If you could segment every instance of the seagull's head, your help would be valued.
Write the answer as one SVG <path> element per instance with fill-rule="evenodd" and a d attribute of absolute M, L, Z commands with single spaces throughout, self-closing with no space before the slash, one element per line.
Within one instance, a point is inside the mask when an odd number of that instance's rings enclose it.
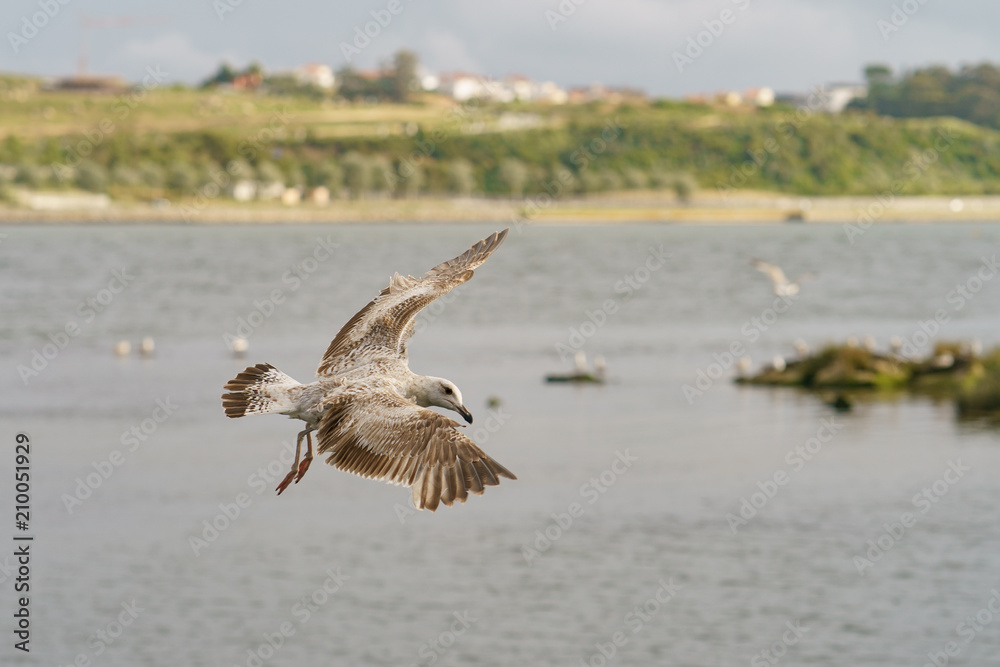
<path fill-rule="evenodd" d="M 471 413 L 464 405 L 461 392 L 455 384 L 447 379 L 432 377 L 425 377 L 423 383 L 423 396 L 417 396 L 417 404 L 424 406 L 436 406 L 456 411 L 469 423 L 473 423 L 473 417 Z"/>

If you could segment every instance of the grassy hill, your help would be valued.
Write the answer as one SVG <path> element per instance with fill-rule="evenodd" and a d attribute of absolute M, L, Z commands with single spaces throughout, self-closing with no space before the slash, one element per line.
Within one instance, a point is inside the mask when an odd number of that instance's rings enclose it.
<path fill-rule="evenodd" d="M 117 199 L 145 200 L 165 196 L 197 196 L 212 182 L 224 189 L 239 179 L 306 187 L 325 185 L 336 197 L 411 196 L 420 194 L 561 195 L 628 190 L 673 189 L 683 196 L 695 187 L 705 190 L 762 190 L 804 195 L 1000 194 L 1000 132 L 948 118 L 898 119 L 863 113 L 841 115 L 807 114 L 787 108 L 725 109 L 666 102 L 618 105 L 599 103 L 572 106 L 460 105 L 433 94 L 409 105 L 366 105 L 246 93 L 165 88 L 108 95 L 44 91 L 31 79 L 0 77 L 0 186 L 47 189 L 75 187 L 108 192 Z"/>

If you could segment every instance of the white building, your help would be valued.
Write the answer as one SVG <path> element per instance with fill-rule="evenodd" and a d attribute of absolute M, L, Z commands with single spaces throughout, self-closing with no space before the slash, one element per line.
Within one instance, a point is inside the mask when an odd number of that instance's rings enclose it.
<path fill-rule="evenodd" d="M 867 86 L 863 84 L 841 83 L 834 83 L 822 88 L 822 95 L 824 99 L 822 110 L 831 113 L 841 113 L 852 100 L 859 98 L 863 98 L 867 96 Z"/>
<path fill-rule="evenodd" d="M 447 95 L 460 102 L 464 102 L 475 98 L 488 97 L 488 91 L 483 78 L 476 75 L 462 72 L 453 72 L 440 74 L 438 92 Z"/>
<path fill-rule="evenodd" d="M 332 89 L 335 84 L 335 76 L 333 70 L 327 65 L 319 63 L 307 63 L 292 70 L 292 74 L 297 81 L 301 84 L 306 85 L 310 84 L 322 89 L 327 90 Z"/>

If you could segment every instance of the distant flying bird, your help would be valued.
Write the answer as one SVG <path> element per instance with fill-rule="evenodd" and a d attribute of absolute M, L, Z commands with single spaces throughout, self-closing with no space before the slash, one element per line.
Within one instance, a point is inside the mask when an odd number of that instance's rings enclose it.
<path fill-rule="evenodd" d="M 414 331 L 414 318 L 424 307 L 473 277 L 473 272 L 501 245 L 508 229 L 481 240 L 463 254 L 433 268 L 422 277 L 393 275 L 387 288 L 346 323 L 329 346 L 317 371 L 317 381 L 303 385 L 267 363 L 250 366 L 224 386 L 231 392 L 221 396 L 227 417 L 235 418 L 253 414 L 278 413 L 306 422 L 306 428 L 297 435 L 295 463 L 277 489 L 279 495 L 292 481 L 299 482 L 313 459 L 312 431 L 318 431 L 318 454 L 329 454 L 326 463 L 361 476 L 411 487 L 414 507 L 435 511 L 440 503 L 450 507 L 455 501 L 465 502 L 469 493 L 482 494 L 485 486 L 499 485 L 499 477 L 517 479 L 511 472 L 492 459 L 457 429 L 460 424 L 426 407 L 436 406 L 456 411 L 470 424 L 473 419 L 456 384 L 443 378 L 415 375 L 408 367 L 407 344 Z M 307 452 L 300 462 L 302 439 L 306 438 Z"/>
<path fill-rule="evenodd" d="M 758 259 L 752 259 L 751 264 L 754 268 L 768 276 L 772 283 L 774 294 L 778 296 L 795 296 L 799 291 L 799 285 L 797 282 L 789 281 L 782 269 L 780 267 Z M 802 280 L 812 276 L 810 274 L 804 274 L 797 277 L 796 280 Z"/>

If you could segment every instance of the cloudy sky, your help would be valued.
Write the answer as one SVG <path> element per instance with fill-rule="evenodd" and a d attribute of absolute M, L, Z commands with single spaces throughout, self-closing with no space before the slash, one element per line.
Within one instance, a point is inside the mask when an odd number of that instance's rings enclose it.
<path fill-rule="evenodd" d="M 504 0 L 497 2 L 446 0 L 183 0 L 4 0 L 0 20 L 4 39 L 0 49 L 0 71 L 56 75 L 74 72 L 82 39 L 81 18 L 132 17 L 133 25 L 90 30 L 90 71 L 137 79 L 146 66 L 157 66 L 178 80 L 196 83 L 225 59 L 239 66 L 255 59 L 274 70 L 309 61 L 326 62 L 336 69 L 345 64 L 344 45 L 350 45 L 352 65 L 372 67 L 402 47 L 412 48 L 431 71 L 462 70 L 496 76 L 515 72 L 569 86 L 595 82 L 640 87 L 653 94 L 674 96 L 718 89 L 769 86 L 779 91 L 806 90 L 820 83 L 859 80 L 864 64 L 881 61 L 898 69 L 936 63 L 951 65 L 1000 60 L 1000 3 L 977 0 L 597 0 Z M 355 40 L 366 27 L 375 37 Z"/>

